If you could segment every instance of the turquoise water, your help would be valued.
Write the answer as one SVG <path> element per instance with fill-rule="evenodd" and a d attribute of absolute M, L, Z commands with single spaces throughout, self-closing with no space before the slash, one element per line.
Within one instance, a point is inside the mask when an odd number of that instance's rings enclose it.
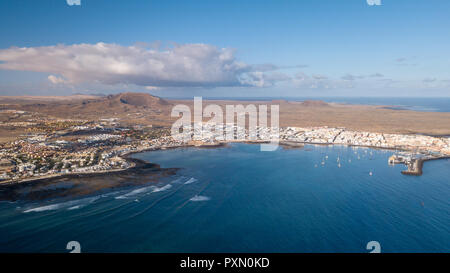
<path fill-rule="evenodd" d="M 66 243 L 74 240 L 80 242 L 82 252 L 368 252 L 365 245 L 370 241 L 379 241 L 382 252 L 450 252 L 450 160 L 443 160 L 425 163 L 423 177 L 404 176 L 400 172 L 405 166 L 388 166 L 387 159 L 393 152 L 341 146 L 307 146 L 303 149 L 279 149 L 274 152 L 259 152 L 259 145 L 233 144 L 228 147 L 211 149 L 183 148 L 137 154 L 137 158 L 159 163 L 163 167 L 182 167 L 177 175 L 155 184 L 137 187 L 116 189 L 104 194 L 73 200 L 53 200 L 37 203 L 21 201 L 0 203 L 0 252 L 67 252 Z M 341 167 L 336 163 L 339 156 Z"/>

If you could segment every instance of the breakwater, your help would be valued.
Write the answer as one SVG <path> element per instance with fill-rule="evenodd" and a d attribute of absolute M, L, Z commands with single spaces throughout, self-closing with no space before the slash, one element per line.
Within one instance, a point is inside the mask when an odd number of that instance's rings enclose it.
<path fill-rule="evenodd" d="M 408 168 L 408 169 L 401 172 L 401 173 L 405 175 L 420 176 L 423 174 L 423 166 L 426 161 L 438 160 L 445 159 L 449 159 L 450 157 L 446 156 L 444 157 L 429 157 L 413 159 L 412 161 L 407 164 Z"/>

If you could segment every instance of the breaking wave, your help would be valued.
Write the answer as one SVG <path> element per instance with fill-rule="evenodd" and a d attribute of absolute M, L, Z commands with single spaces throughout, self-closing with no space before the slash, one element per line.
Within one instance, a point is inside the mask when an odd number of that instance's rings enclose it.
<path fill-rule="evenodd" d="M 183 184 L 189 184 L 193 183 L 197 181 L 197 179 L 192 177 L 193 178 L 191 178 L 187 181 Z"/>
<path fill-rule="evenodd" d="M 145 187 L 136 189 L 132 191 L 122 195 L 115 197 L 115 199 L 126 199 L 135 196 L 135 195 L 148 193 L 159 192 L 167 190 L 171 188 L 173 186 L 169 184 L 162 187 L 150 186 Z"/>
<path fill-rule="evenodd" d="M 167 185 L 166 185 L 162 187 L 158 188 L 157 186 L 152 192 L 159 192 L 167 190 L 171 188 L 173 186 L 169 184 Z"/>
<path fill-rule="evenodd" d="M 146 187 L 140 188 L 133 190 L 132 191 L 122 195 L 115 197 L 115 199 L 125 199 L 129 197 L 131 197 L 135 195 L 145 193 L 155 189 L 157 187 L 155 186 L 148 186 Z"/>
<path fill-rule="evenodd" d="M 100 198 L 100 196 L 94 196 L 96 197 L 91 197 L 75 200 L 48 205 L 44 206 L 37 207 L 29 209 L 23 211 L 24 213 L 35 212 L 39 212 L 56 210 L 66 208 L 69 210 L 77 209 L 85 206 L 90 204 L 94 202 Z"/>
<path fill-rule="evenodd" d="M 196 195 L 189 200 L 195 202 L 204 201 L 208 201 L 212 198 L 206 196 Z"/>

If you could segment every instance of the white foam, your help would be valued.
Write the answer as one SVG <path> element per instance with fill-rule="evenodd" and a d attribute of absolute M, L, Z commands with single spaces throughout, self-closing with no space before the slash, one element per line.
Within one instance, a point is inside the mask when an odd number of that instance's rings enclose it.
<path fill-rule="evenodd" d="M 155 186 L 146 186 L 148 187 L 144 187 L 133 190 L 132 191 L 122 195 L 115 197 L 115 199 L 125 199 L 133 196 L 139 194 L 145 193 L 150 191 L 156 188 Z"/>
<path fill-rule="evenodd" d="M 189 200 L 195 202 L 204 201 L 208 201 L 212 198 L 206 196 L 196 195 Z"/>
<path fill-rule="evenodd" d="M 120 193 L 124 192 L 123 190 L 121 191 L 115 191 L 108 193 L 102 194 L 101 197 L 108 197 L 120 194 Z"/>
<path fill-rule="evenodd" d="M 193 178 L 191 178 L 187 181 L 183 184 L 189 184 L 193 183 L 197 181 L 197 179 L 192 177 Z"/>
<path fill-rule="evenodd" d="M 150 186 L 139 188 L 125 194 L 115 197 L 115 199 L 125 199 L 133 197 L 140 194 L 149 194 L 151 193 L 164 191 L 169 189 L 173 186 L 169 184 L 166 185 L 162 187 Z"/>
<path fill-rule="evenodd" d="M 25 209 L 24 213 L 33 212 L 39 212 L 51 210 L 55 210 L 59 208 L 61 206 L 58 204 L 52 204 L 54 205 L 49 205 L 35 208 L 26 210 Z"/>
<path fill-rule="evenodd" d="M 169 184 L 168 184 L 164 186 L 159 188 L 157 187 L 151 192 L 159 192 L 167 190 L 171 188 L 173 186 Z"/>
<path fill-rule="evenodd" d="M 75 200 L 48 205 L 29 209 L 25 210 L 24 213 L 35 212 L 40 212 L 47 211 L 56 210 L 64 208 L 68 208 L 69 210 L 76 209 L 83 207 L 89 204 L 94 202 L 100 198 L 100 196 L 94 196 L 96 197 L 91 197 Z"/>
<path fill-rule="evenodd" d="M 155 188 L 154 186 L 151 186 L 147 187 L 136 189 L 126 194 L 126 196 L 131 196 L 150 191 L 150 190 Z"/>

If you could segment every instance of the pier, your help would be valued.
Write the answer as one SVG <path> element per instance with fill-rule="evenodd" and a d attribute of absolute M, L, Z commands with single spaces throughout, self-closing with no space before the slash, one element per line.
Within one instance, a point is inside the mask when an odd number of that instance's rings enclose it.
<path fill-rule="evenodd" d="M 432 156 L 425 156 L 427 157 L 419 158 L 415 158 L 410 161 L 407 165 L 408 169 L 401 172 L 401 173 L 405 175 L 420 176 L 423 174 L 423 168 L 424 162 L 434 160 L 442 159 L 446 159 L 450 158 L 450 157 L 446 156 L 438 156 L 440 157 Z"/>

